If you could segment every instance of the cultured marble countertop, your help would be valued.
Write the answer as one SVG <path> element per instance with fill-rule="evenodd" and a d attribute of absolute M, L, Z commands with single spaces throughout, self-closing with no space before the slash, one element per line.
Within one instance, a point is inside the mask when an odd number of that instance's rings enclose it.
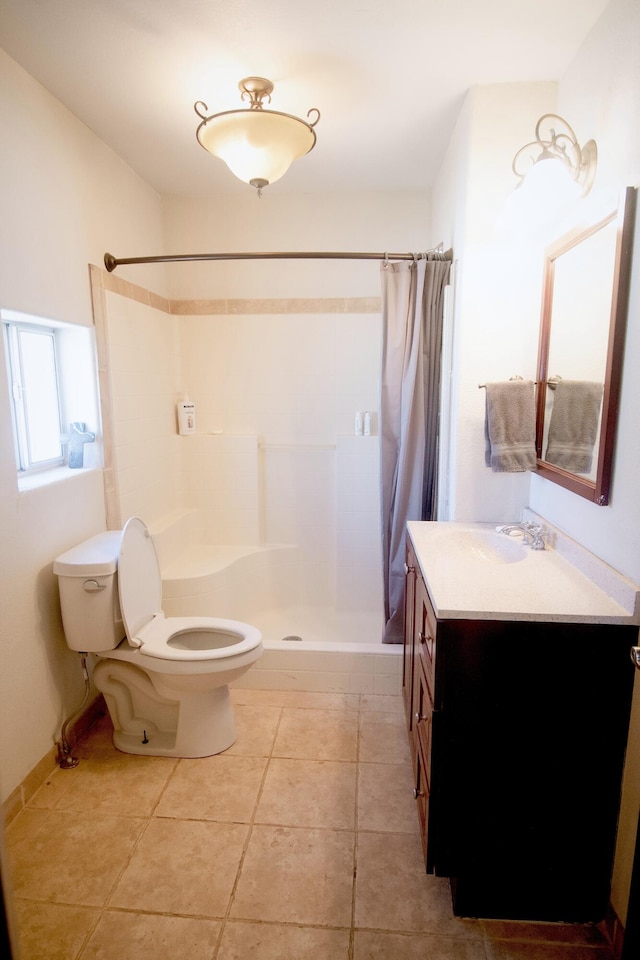
<path fill-rule="evenodd" d="M 410 521 L 407 527 L 437 617 L 441 619 L 477 619 L 599 623 L 640 624 L 640 588 L 570 538 L 546 524 L 549 542 L 543 551 L 534 551 L 520 539 L 496 532 L 497 524 L 429 521 Z"/>

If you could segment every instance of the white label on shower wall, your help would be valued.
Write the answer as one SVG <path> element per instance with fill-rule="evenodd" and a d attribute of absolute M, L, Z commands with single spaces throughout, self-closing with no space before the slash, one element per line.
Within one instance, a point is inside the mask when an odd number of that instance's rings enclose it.
<path fill-rule="evenodd" d="M 182 401 L 177 404 L 178 424 L 178 428 L 179 434 L 183 435 L 195 433 L 195 404 L 190 401 Z"/>

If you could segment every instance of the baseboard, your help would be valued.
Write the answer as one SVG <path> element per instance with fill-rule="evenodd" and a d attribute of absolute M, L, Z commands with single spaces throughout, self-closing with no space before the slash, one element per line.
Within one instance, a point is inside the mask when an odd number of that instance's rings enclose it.
<path fill-rule="evenodd" d="M 58 764 L 60 755 L 60 744 L 56 742 L 2 804 L 2 809 L 5 826 L 9 824 L 26 805 L 51 774 Z M 87 732 L 97 719 L 105 714 L 107 710 L 102 693 L 92 700 L 74 721 L 68 732 L 69 745 L 73 747 Z"/>
<path fill-rule="evenodd" d="M 604 919 L 603 924 L 607 936 L 610 941 L 615 960 L 621 960 L 624 941 L 624 937 L 625 929 L 611 903 L 609 903 L 607 914 Z"/>

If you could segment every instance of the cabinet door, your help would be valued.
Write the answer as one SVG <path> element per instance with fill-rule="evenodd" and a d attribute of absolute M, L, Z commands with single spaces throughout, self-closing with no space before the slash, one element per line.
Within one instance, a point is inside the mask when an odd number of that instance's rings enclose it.
<path fill-rule="evenodd" d="M 599 922 L 607 912 L 633 679 L 626 641 L 626 626 L 525 621 L 452 621 L 438 623 L 435 705 L 444 709 L 435 715 L 432 755 L 431 823 L 437 823 L 436 872 L 451 877 L 456 915 L 587 923 Z"/>

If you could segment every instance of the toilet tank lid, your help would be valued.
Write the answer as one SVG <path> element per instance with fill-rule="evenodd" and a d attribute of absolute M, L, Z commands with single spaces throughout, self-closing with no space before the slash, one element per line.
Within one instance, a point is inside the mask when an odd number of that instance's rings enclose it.
<path fill-rule="evenodd" d="M 116 570 L 122 534 L 121 530 L 103 532 L 77 545 L 56 558 L 53 565 L 53 573 L 59 576 L 76 577 L 83 577 L 113 574 Z"/>

